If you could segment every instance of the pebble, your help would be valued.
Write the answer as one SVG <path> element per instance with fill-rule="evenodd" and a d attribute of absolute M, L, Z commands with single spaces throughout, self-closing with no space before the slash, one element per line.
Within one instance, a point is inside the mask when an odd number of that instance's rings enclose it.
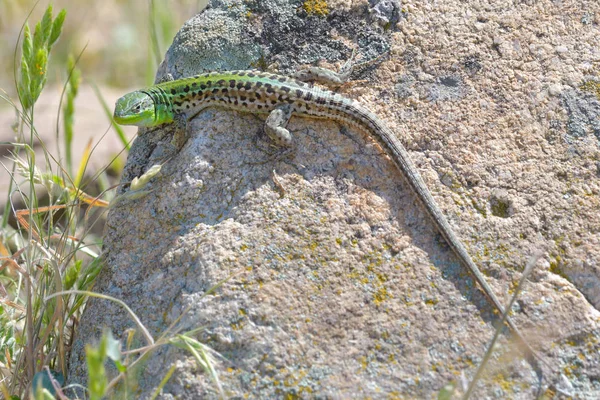
<path fill-rule="evenodd" d="M 556 53 L 561 54 L 566 53 L 568 50 L 568 48 L 564 46 L 556 46 L 555 49 Z"/>
<path fill-rule="evenodd" d="M 561 93 L 562 89 L 560 84 L 554 84 L 549 86 L 548 91 L 549 95 L 554 96 L 558 95 Z"/>

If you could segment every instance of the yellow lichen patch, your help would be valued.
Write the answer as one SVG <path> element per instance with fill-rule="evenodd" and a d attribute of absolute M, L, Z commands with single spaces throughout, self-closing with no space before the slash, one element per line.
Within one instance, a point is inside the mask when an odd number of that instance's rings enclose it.
<path fill-rule="evenodd" d="M 360 274 L 357 269 L 352 269 L 350 273 L 347 274 L 347 277 L 351 279 L 358 279 L 360 278 Z"/>
<path fill-rule="evenodd" d="M 471 199 L 471 203 L 473 207 L 479 213 L 485 218 L 487 218 L 487 209 L 484 207 L 479 205 L 475 200 L 476 199 Z"/>
<path fill-rule="evenodd" d="M 569 280 L 568 276 L 565 274 L 560 265 L 562 260 L 560 256 L 556 256 L 554 261 L 550 261 L 550 266 L 549 271 L 567 280 Z"/>
<path fill-rule="evenodd" d="M 575 367 L 571 365 L 568 365 L 563 368 L 563 370 L 564 374 L 569 378 L 573 378 L 574 376 L 574 371 Z"/>
<path fill-rule="evenodd" d="M 539 398 L 544 399 L 551 399 L 555 398 L 556 394 L 556 392 L 550 388 L 547 388 L 543 395 Z"/>
<path fill-rule="evenodd" d="M 303 370 L 299 370 L 295 374 L 291 373 L 288 374 L 283 383 L 285 386 L 290 387 L 298 385 L 303 378 L 307 376 L 307 372 Z"/>
<path fill-rule="evenodd" d="M 592 80 L 585 80 L 579 87 L 580 90 L 588 92 L 594 94 L 600 101 L 600 81 Z"/>
<path fill-rule="evenodd" d="M 374 304 L 379 305 L 386 300 L 392 298 L 392 296 L 388 293 L 386 288 L 384 286 L 380 286 L 374 294 Z"/>
<path fill-rule="evenodd" d="M 493 377 L 493 381 L 506 393 L 509 394 L 513 393 L 513 382 L 509 380 L 507 376 L 503 373 L 498 373 Z"/>
<path fill-rule="evenodd" d="M 304 10 L 310 15 L 326 16 L 329 12 L 327 2 L 324 0 L 306 0 L 303 5 Z"/>
<path fill-rule="evenodd" d="M 470 359 L 468 358 L 460 357 L 456 360 L 460 363 L 463 363 L 467 365 L 472 368 L 473 367 L 475 366 L 474 362 Z"/>
<path fill-rule="evenodd" d="M 425 304 L 432 306 L 433 306 L 437 305 L 439 301 L 436 299 L 427 299 L 426 301 L 425 299 Z"/>
<path fill-rule="evenodd" d="M 243 321 L 239 320 L 241 321 L 234 322 L 230 324 L 231 329 L 235 331 L 237 331 L 242 330 L 244 326 Z"/>
<path fill-rule="evenodd" d="M 367 357 L 364 356 L 360 356 L 358 359 L 358 360 L 360 364 L 362 369 L 365 370 L 367 369 L 369 363 L 368 362 Z"/>

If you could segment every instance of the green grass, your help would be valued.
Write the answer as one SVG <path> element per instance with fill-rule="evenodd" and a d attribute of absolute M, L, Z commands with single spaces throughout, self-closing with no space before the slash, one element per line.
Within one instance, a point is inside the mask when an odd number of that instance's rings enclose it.
<path fill-rule="evenodd" d="M 44 145 L 36 130 L 35 105 L 47 82 L 50 54 L 61 34 L 67 11 L 61 10 L 55 17 L 50 5 L 32 32 L 27 23 L 23 24 L 19 71 L 16 75 L 18 103 L 3 95 L 4 99 L 15 108 L 18 116 L 16 141 L 11 143 L 14 166 L 9 172 L 12 178 L 0 227 L 2 266 L 0 282 L 4 296 L 0 312 L 0 366 L 1 388 L 4 397 L 25 398 L 33 381 L 43 382 L 44 368 L 54 371 L 59 378 L 66 374 L 67 341 L 73 336 L 73 320 L 80 315 L 86 299 L 80 294 L 46 299 L 51 294 L 72 288 L 87 289 L 92 287 L 101 266 L 98 250 L 100 244 L 83 246 L 82 238 L 98 242 L 86 234 L 98 218 L 81 218 L 84 207 L 100 203 L 84 193 L 85 187 L 81 183 L 85 168 L 74 179 L 69 172 L 70 167 L 62 166 Z M 76 94 L 76 79 L 69 80 L 64 112 L 65 124 L 72 138 L 73 100 Z M 36 164 L 36 154 L 32 148 L 39 143 L 43 150 L 43 161 Z M 16 215 L 16 230 L 9 225 L 9 215 Z M 20 211 L 13 208 L 17 199 L 26 206 Z M 65 139 L 65 146 L 70 152 L 71 142 Z M 77 77 L 73 62 L 71 77 Z M 82 165 L 86 165 L 88 157 L 83 157 Z"/>
<path fill-rule="evenodd" d="M 97 345 L 85 347 L 89 380 L 85 390 L 87 398 L 129 397 L 130 384 L 139 372 L 136 368 L 158 346 L 170 345 L 185 349 L 214 382 L 216 392 L 222 393 L 215 369 L 217 354 L 195 339 L 191 333 L 180 333 L 175 322 L 157 340 L 151 336 L 138 317 L 123 302 L 93 292 L 95 281 L 102 268 L 101 238 L 93 233 L 94 226 L 101 223 L 113 197 L 108 168 L 116 165 L 113 160 L 106 160 L 105 167 L 90 172 L 88 166 L 94 147 L 91 141 L 85 149 L 79 166 L 73 164 L 76 110 L 75 103 L 81 82 L 86 77 L 79 66 L 86 53 L 82 50 L 77 57 L 69 56 L 57 65 L 51 62 L 57 45 L 61 42 L 67 14 L 64 9 L 55 14 L 52 6 L 48 6 L 32 31 L 27 21 L 21 28 L 19 51 L 15 50 L 15 99 L 5 91 L 0 92 L 0 98 L 16 111 L 15 141 L 1 144 L 11 146 L 12 167 L 2 166 L 12 177 L 0 223 L 0 399 L 41 399 L 68 398 L 65 386 L 70 345 L 75 333 L 75 321 L 79 320 L 88 299 L 92 297 L 115 302 L 128 311 L 145 340 L 144 348 L 132 348 L 129 340 L 125 346 L 108 333 L 104 334 Z M 36 104 L 50 77 L 63 77 L 60 114 L 62 124 L 57 124 L 56 136 L 60 138 L 60 148 L 55 155 L 37 133 Z M 152 10 L 147 10 L 152 24 L 153 55 L 148 57 L 147 64 L 155 68 L 162 55 L 168 10 L 152 5 Z M 131 184 L 133 196 L 142 196 L 144 184 L 161 169 L 157 166 Z M 117 368 L 119 375 L 110 380 L 104 369 L 107 361 Z M 158 384 L 155 397 L 176 371 L 172 367 Z M 112 122 L 110 110 L 97 87 L 96 92 L 104 106 L 108 125 Z M 124 149 L 128 147 L 127 139 L 121 130 L 116 129 Z M 41 147 L 41 153 L 34 152 L 34 147 Z M 17 209 L 16 204 L 22 204 L 22 210 Z M 100 131 L 95 137 L 103 137 Z"/>

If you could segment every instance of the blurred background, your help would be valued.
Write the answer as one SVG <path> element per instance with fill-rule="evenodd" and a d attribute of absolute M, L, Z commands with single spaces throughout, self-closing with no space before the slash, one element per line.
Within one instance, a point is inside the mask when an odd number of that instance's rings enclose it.
<path fill-rule="evenodd" d="M 52 3 L 55 13 L 64 8 L 67 12 L 62 34 L 52 53 L 49 70 L 49 84 L 55 83 L 62 84 L 66 76 L 64 69 L 68 55 L 81 56 L 78 64 L 85 82 L 92 80 L 98 84 L 118 88 L 130 88 L 152 83 L 157 65 L 153 51 L 158 50 L 163 54 L 171 43 L 173 37 L 183 23 L 204 8 L 208 0 L 107 0 L 99 2 L 75 0 L 36 1 L 28 0 L 0 0 L 0 86 L 12 96 L 15 95 L 13 75 L 14 69 L 14 53 L 23 23 L 29 18 L 30 27 L 41 18 L 48 5 Z M 153 43 L 150 33 L 155 28 L 158 43 Z"/>
<path fill-rule="evenodd" d="M 59 0 L 52 1 L 12 0 L 0 0 L 0 94 L 19 106 L 15 80 L 19 73 L 23 25 L 27 21 L 32 32 L 51 3 L 55 17 L 64 8 L 67 13 L 61 36 L 52 49 L 48 65 L 46 86 L 35 106 L 35 129 L 40 140 L 34 146 L 38 155 L 36 163 L 40 169 L 49 169 L 48 163 L 40 165 L 48 153 L 54 159 L 55 169 L 63 169 L 65 149 L 62 109 L 65 105 L 64 87 L 69 75 L 69 57 L 76 59 L 81 78 L 74 102 L 74 123 L 72 147 L 73 165 L 78 165 L 90 140 L 94 149 L 87 166 L 86 175 L 93 176 L 105 168 L 106 172 L 101 178 L 105 181 L 101 188 L 89 188 L 89 194 L 94 195 L 117 182 L 126 159 L 124 140 L 119 138 L 109 116 L 117 99 L 129 91 L 152 84 L 157 67 L 182 24 L 204 8 L 209 0 L 107 0 L 103 1 Z M 0 207 L 4 207 L 9 196 L 15 204 L 13 208 L 21 208 L 22 196 L 16 195 L 14 185 L 10 188 L 11 170 L 10 152 L 15 148 L 10 143 L 15 141 L 17 130 L 17 110 L 5 99 L 0 99 L 0 194 Z M 122 127 L 126 140 L 134 139 L 136 127 Z M 13 194 L 6 197 L 9 189 Z"/>

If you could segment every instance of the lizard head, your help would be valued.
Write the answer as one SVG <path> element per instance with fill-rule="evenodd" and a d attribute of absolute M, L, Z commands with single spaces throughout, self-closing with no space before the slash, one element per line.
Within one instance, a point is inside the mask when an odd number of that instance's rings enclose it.
<path fill-rule="evenodd" d="M 155 102 L 149 95 L 142 91 L 134 91 L 118 99 L 115 106 L 114 117 L 114 121 L 122 125 L 134 125 L 144 127 L 150 127 L 159 124 L 156 117 Z"/>

